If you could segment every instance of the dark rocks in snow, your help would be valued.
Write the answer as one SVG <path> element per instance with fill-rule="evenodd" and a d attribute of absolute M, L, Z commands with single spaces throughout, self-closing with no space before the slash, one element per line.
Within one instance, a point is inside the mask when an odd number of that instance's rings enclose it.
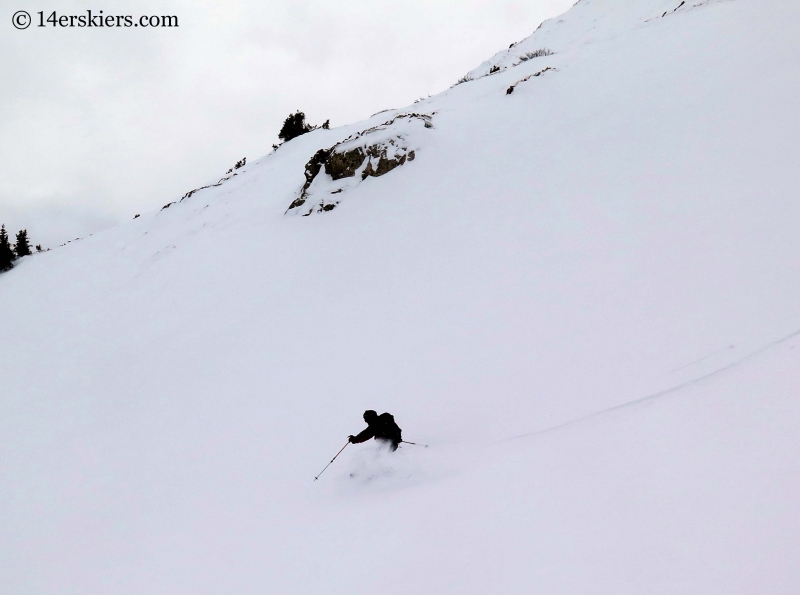
<path fill-rule="evenodd" d="M 306 194 L 308 189 L 325 164 L 334 148 L 318 150 L 306 164 L 304 174 L 306 180 L 301 190 L 301 195 L 290 204 L 288 211 L 303 205 L 306 200 Z"/>
<path fill-rule="evenodd" d="M 331 152 L 325 163 L 325 172 L 334 180 L 350 177 L 354 176 L 356 171 L 361 167 L 366 157 L 363 149 L 359 147 L 352 150 L 342 153 Z"/>
<path fill-rule="evenodd" d="M 181 201 L 191 197 L 192 195 L 201 190 L 214 186 L 218 186 L 220 185 L 222 181 L 221 181 L 217 183 L 217 184 L 204 186 L 199 188 L 194 189 L 187 192 L 181 199 Z"/>
<path fill-rule="evenodd" d="M 379 143 L 365 147 L 357 147 L 348 151 L 336 152 L 336 146 L 330 148 L 318 150 L 305 166 L 305 176 L 306 180 L 301 190 L 300 196 L 291 203 L 287 211 L 302 206 L 306 202 L 310 186 L 322 170 L 334 181 L 354 177 L 368 157 L 369 161 L 361 173 L 361 179 L 381 176 L 406 162 L 414 159 L 416 153 L 412 151 L 398 155 L 390 155 L 387 144 L 395 144 L 391 143 Z M 326 211 L 332 210 L 333 206 L 329 205 L 323 205 L 321 210 Z M 345 189 L 339 188 L 330 193 L 340 193 Z"/>
<path fill-rule="evenodd" d="M 305 175 L 306 181 L 304 185 L 303 190 L 307 189 L 313 181 L 329 157 L 333 149 L 319 149 L 305 167 Z"/>
<path fill-rule="evenodd" d="M 370 119 L 371 118 L 382 113 L 384 113 L 389 112 L 394 110 L 394 108 L 390 108 L 388 109 L 384 109 L 374 113 L 370 115 Z"/>
<path fill-rule="evenodd" d="M 558 69 L 551 67 L 546 67 L 546 68 L 521 79 L 512 85 L 506 90 L 506 94 L 509 95 L 513 92 L 516 86 L 523 82 L 525 82 L 534 77 L 538 77 L 549 71 L 554 71 Z"/>
<path fill-rule="evenodd" d="M 305 165 L 305 174 L 306 182 L 304 186 L 304 190 L 308 188 L 327 160 L 333 149 L 322 149 L 317 151 L 310 161 Z"/>
<path fill-rule="evenodd" d="M 378 145 L 367 148 L 367 154 L 371 157 L 377 160 L 377 165 L 373 168 L 373 160 L 369 162 L 361 175 L 363 180 L 370 176 L 375 177 L 381 176 L 406 162 L 407 155 L 403 155 L 391 157 L 387 157 L 387 147 Z"/>
<path fill-rule="evenodd" d="M 224 177 L 220 179 L 217 183 L 204 186 L 189 191 L 181 198 L 181 202 L 185 199 L 190 198 L 192 195 L 201 190 L 213 187 L 217 187 L 233 177 L 239 175 L 233 171 L 241 168 L 246 165 L 246 156 L 241 160 L 237 161 L 233 168 L 229 169 Z"/>
<path fill-rule="evenodd" d="M 413 129 L 413 122 L 421 122 L 424 128 L 433 128 L 430 115 L 413 113 L 398 115 L 383 124 L 369 128 L 347 138 L 330 148 L 318 150 L 306 164 L 304 172 L 305 180 L 299 195 L 288 207 L 287 213 L 305 204 L 309 198 L 312 185 L 324 169 L 328 182 L 324 182 L 315 192 L 323 192 L 328 195 L 341 193 L 348 187 L 353 185 L 330 188 L 325 188 L 325 184 L 350 179 L 360 173 L 360 182 L 369 177 L 379 177 L 415 158 L 415 150 L 408 150 L 407 136 Z M 324 199 L 317 202 L 317 213 L 332 210 L 338 202 L 334 204 L 327 204 Z M 368 135 L 379 135 L 372 142 L 357 144 L 358 140 Z M 312 207 L 304 216 L 314 213 L 316 207 Z"/>
<path fill-rule="evenodd" d="M 246 163 L 246 157 L 245 157 L 241 160 L 237 161 L 235 165 L 226 172 L 226 175 L 231 174 L 234 170 L 239 169 L 245 165 Z"/>
<path fill-rule="evenodd" d="M 301 206 L 306 202 L 306 199 L 304 195 L 302 195 L 296 199 L 292 202 L 287 210 L 291 210 Z"/>

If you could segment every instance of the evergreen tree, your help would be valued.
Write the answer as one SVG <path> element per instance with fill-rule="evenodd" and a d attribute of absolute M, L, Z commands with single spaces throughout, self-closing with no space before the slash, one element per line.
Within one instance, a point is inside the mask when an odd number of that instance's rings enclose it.
<path fill-rule="evenodd" d="M 286 118 L 278 135 L 281 140 L 288 141 L 312 130 L 314 127 L 306 123 L 304 113 L 298 110 L 296 113 L 290 115 Z"/>
<path fill-rule="evenodd" d="M 0 228 L 0 271 L 6 271 L 12 268 L 15 256 L 12 250 L 4 224 Z"/>
<path fill-rule="evenodd" d="M 31 254 L 30 244 L 28 238 L 26 228 L 18 232 L 16 236 L 16 241 L 15 250 L 17 258 L 20 258 Z"/>

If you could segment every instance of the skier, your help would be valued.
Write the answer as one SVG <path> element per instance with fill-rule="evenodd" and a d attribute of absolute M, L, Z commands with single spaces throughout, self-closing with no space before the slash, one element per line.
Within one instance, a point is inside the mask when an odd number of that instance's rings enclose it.
<path fill-rule="evenodd" d="M 349 436 L 349 443 L 361 443 L 373 438 L 377 440 L 389 443 L 390 451 L 394 452 L 402 441 L 401 430 L 396 424 L 392 415 L 388 413 L 384 413 L 379 415 L 373 410 L 366 410 L 363 415 L 364 421 L 368 424 L 367 428 L 358 434 Z"/>

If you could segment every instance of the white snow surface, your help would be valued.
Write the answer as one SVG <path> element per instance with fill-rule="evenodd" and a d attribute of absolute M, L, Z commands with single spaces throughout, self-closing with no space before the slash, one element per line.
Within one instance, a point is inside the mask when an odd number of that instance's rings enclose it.
<path fill-rule="evenodd" d="M 108 231 L 20 261 L 0 282 L 0 594 L 517 594 L 795 594 L 800 592 L 800 152 L 800 4 L 793 0 L 692 0 L 676 11 L 678 0 L 582 0 L 573 9 L 473 71 L 477 78 L 405 109 L 386 112 L 348 127 L 313 131 L 244 166 L 226 181 Z M 431 116 L 432 128 L 412 131 L 416 158 L 379 177 L 353 178 L 334 210 L 307 217 L 284 215 L 304 183 L 304 166 L 316 151 L 411 111 Z M 387 453 L 372 442 L 347 447 L 316 483 L 313 479 L 361 423 L 366 408 L 392 412 L 408 440 L 431 445 Z M 513 66 L 522 54 L 543 47 L 555 53 Z M 549 66 L 550 70 L 505 92 L 510 85 Z M 498 62 L 506 69 L 478 79 Z"/>

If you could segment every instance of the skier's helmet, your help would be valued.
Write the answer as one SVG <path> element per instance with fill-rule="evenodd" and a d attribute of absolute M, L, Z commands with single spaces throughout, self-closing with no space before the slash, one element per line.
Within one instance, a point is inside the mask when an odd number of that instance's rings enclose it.
<path fill-rule="evenodd" d="M 363 415 L 364 422 L 368 423 L 368 424 L 377 419 L 378 415 L 376 411 L 372 410 L 366 410 Z"/>

